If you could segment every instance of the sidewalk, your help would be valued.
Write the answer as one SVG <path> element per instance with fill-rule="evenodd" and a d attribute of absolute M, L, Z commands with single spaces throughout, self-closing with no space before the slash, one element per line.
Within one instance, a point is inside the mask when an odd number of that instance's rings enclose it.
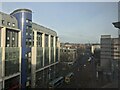
<path fill-rule="evenodd" d="M 106 85 L 100 88 L 118 88 L 118 81 L 110 83 L 109 83 Z"/>

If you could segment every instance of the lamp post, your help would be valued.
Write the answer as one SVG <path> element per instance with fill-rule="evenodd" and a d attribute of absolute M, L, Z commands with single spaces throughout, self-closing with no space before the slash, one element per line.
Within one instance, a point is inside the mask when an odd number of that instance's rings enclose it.
<path fill-rule="evenodd" d="M 113 22 L 112 25 L 113 23 L 114 27 L 118 28 L 119 30 L 120 28 L 120 22 Z"/>

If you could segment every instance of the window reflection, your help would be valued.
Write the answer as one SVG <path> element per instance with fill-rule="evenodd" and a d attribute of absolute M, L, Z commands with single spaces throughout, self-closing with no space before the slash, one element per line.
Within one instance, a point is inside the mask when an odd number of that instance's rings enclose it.
<path fill-rule="evenodd" d="M 5 55 L 5 76 L 8 76 L 13 74 L 19 72 L 19 48 L 6 48 L 5 52 L 6 50 Z"/>

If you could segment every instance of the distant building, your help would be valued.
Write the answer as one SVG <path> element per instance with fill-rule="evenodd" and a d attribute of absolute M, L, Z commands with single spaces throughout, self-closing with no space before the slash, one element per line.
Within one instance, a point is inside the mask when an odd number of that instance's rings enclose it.
<path fill-rule="evenodd" d="M 100 44 L 92 44 L 91 47 L 91 51 L 93 55 L 95 52 L 95 50 L 99 50 L 100 48 Z"/>
<path fill-rule="evenodd" d="M 28 87 L 33 87 L 31 88 L 38 87 L 47 87 L 48 82 L 54 79 L 55 78 L 58 71 L 57 67 L 59 63 L 60 59 L 60 48 L 59 39 L 56 32 L 48 28 L 32 22 L 32 11 L 28 9 L 18 9 L 14 11 L 9 15 L 2 12 L 0 12 L 0 22 L 0 73 L 0 90 L 1 90 L 1 88 L 8 89 L 10 89 L 18 87 L 18 86 L 23 88 Z"/>
<path fill-rule="evenodd" d="M 101 58 L 100 65 L 103 72 L 103 75 L 106 76 L 107 79 L 109 76 L 109 79 L 113 79 L 117 77 L 117 74 L 114 74 L 118 68 L 118 61 L 120 60 L 120 56 L 119 47 L 120 47 L 119 42 L 120 42 L 119 38 L 111 38 L 111 35 L 102 35 L 101 38 Z"/>
<path fill-rule="evenodd" d="M 76 61 L 77 53 L 77 46 L 74 44 L 75 45 L 67 43 L 65 44 L 62 43 L 60 49 L 60 61 L 66 63 L 67 64 L 74 63 Z"/>
<path fill-rule="evenodd" d="M 77 52 L 76 54 L 76 49 L 72 49 L 62 48 L 60 50 L 60 61 L 66 63 L 70 64 L 68 63 L 74 63 L 76 60 Z"/>

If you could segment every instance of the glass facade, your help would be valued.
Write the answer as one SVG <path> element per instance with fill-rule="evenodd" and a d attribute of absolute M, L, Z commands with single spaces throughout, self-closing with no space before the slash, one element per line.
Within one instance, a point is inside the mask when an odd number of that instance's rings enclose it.
<path fill-rule="evenodd" d="M 0 30 L 0 48 L 1 46 L 1 28 Z"/>
<path fill-rule="evenodd" d="M 2 82 L 0 82 L 0 90 L 2 90 Z"/>
<path fill-rule="evenodd" d="M 56 37 L 55 40 L 55 45 L 57 48 L 57 38 L 59 37 Z"/>
<path fill-rule="evenodd" d="M 40 47 L 38 48 L 37 49 L 37 56 L 36 65 L 36 69 L 39 69 L 43 67 L 43 49 L 44 48 Z"/>
<path fill-rule="evenodd" d="M 10 48 L 6 48 L 5 53 L 5 76 L 8 76 L 16 73 L 19 72 L 19 48 L 15 47 L 17 48 L 12 48 L 14 47 Z"/>
<path fill-rule="evenodd" d="M 49 64 L 49 48 L 47 46 L 45 49 L 45 55 L 44 66 L 50 65 Z"/>
<path fill-rule="evenodd" d="M 5 90 L 19 90 L 19 84 L 20 86 L 19 80 L 20 82 L 20 76 L 18 76 L 5 80 Z"/>
<path fill-rule="evenodd" d="M 53 36 L 51 36 L 51 47 L 53 47 L 53 41 L 54 43 L 53 39 Z"/>
<path fill-rule="evenodd" d="M 42 34 L 41 33 L 37 33 L 37 47 L 42 47 Z"/>
<path fill-rule="evenodd" d="M 50 67 L 49 70 L 49 77 L 50 81 L 54 79 L 55 78 L 54 69 L 54 65 Z"/>
<path fill-rule="evenodd" d="M 43 87 L 44 78 L 43 77 L 43 71 L 40 71 L 36 73 L 36 87 Z"/>
<path fill-rule="evenodd" d="M 2 48 L 0 48 L 0 78 L 2 78 Z"/>
<path fill-rule="evenodd" d="M 47 69 L 44 69 L 44 82 L 46 85 L 49 81 L 49 68 L 45 68 Z"/>
<path fill-rule="evenodd" d="M 52 46 L 51 51 L 51 63 L 54 63 L 54 48 Z"/>
<path fill-rule="evenodd" d="M 48 36 L 49 35 L 45 34 L 45 47 L 48 47 Z"/>
<path fill-rule="evenodd" d="M 18 31 L 14 31 L 11 29 L 7 29 L 6 32 L 6 47 L 18 47 Z"/>
<path fill-rule="evenodd" d="M 58 60 L 58 48 L 56 48 L 56 61 L 55 62 L 59 61 Z"/>

